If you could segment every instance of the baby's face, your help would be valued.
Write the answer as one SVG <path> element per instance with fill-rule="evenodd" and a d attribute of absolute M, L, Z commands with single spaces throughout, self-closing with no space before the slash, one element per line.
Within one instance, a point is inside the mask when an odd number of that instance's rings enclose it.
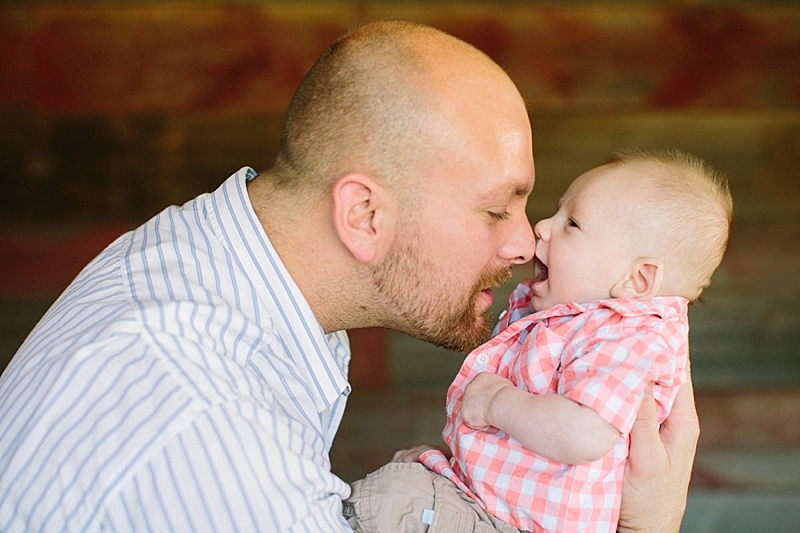
<path fill-rule="evenodd" d="M 598 167 L 583 174 L 573 182 L 559 202 L 556 214 L 537 223 L 534 230 L 537 237 L 534 272 L 535 276 L 531 286 L 533 293 L 532 306 L 536 312 L 561 303 L 574 302 L 582 303 L 611 297 L 611 288 L 625 273 L 636 258 L 632 236 L 637 220 L 633 186 L 636 180 L 630 168 L 624 165 Z"/>

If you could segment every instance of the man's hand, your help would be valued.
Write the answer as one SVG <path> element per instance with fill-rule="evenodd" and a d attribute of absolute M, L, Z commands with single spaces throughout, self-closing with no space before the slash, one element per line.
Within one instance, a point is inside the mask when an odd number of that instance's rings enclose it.
<path fill-rule="evenodd" d="M 437 449 L 441 451 L 449 459 L 452 455 L 448 446 L 444 444 L 437 446 L 422 444 L 420 445 L 416 445 L 411 448 L 397 451 L 392 458 L 391 462 L 409 463 L 414 462 L 419 462 L 419 459 L 422 454 L 427 451 Z"/>
<path fill-rule="evenodd" d="M 478 429 L 493 425 L 489 419 L 489 413 L 490 405 L 495 396 L 502 388 L 514 386 L 512 382 L 505 378 L 490 372 L 481 372 L 466 385 L 460 410 L 460 414 L 465 423 L 471 428 Z"/>
<path fill-rule="evenodd" d="M 659 428 L 655 403 L 652 394 L 648 394 L 643 403 L 631 432 L 630 451 L 624 476 L 622 495 L 622 505 L 618 531 L 622 533 L 678 533 L 685 509 L 688 489 L 699 432 L 699 424 L 694 402 L 692 386 L 691 380 L 681 386 L 668 419 Z"/>

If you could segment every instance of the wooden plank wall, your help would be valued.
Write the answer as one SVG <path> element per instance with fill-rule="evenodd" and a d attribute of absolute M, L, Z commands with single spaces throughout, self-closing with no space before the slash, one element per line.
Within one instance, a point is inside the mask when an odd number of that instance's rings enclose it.
<path fill-rule="evenodd" d="M 693 308 L 693 356 L 699 388 L 800 384 L 800 6 L 793 2 L 722 1 L 714 2 L 543 2 L 281 1 L 245 2 L 9 2 L 0 8 L 0 297 L 21 297 L 32 292 L 51 293 L 70 280 L 75 266 L 61 261 L 36 275 L 35 259 L 58 248 L 95 250 L 109 235 L 142 222 L 166 206 L 211 189 L 244 164 L 259 169 L 269 166 L 277 145 L 282 114 L 298 81 L 327 44 L 350 26 L 377 18 L 396 17 L 428 22 L 482 48 L 508 71 L 531 106 L 538 180 L 529 208 L 531 219 L 548 214 L 571 179 L 602 160 L 610 150 L 634 147 L 679 147 L 701 155 L 729 175 L 738 210 L 729 252 L 703 305 Z M 364 378 L 364 384 L 387 383 Z"/>

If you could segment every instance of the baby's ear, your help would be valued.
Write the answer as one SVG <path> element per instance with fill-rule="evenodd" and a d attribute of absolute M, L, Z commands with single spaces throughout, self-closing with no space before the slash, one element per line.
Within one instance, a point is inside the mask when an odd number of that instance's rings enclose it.
<path fill-rule="evenodd" d="M 656 258 L 650 257 L 641 257 L 632 262 L 630 267 L 619 281 L 611 288 L 610 295 L 615 298 L 640 299 L 649 299 L 655 297 L 658 293 L 663 280 L 664 270 L 664 265 L 662 261 Z"/>

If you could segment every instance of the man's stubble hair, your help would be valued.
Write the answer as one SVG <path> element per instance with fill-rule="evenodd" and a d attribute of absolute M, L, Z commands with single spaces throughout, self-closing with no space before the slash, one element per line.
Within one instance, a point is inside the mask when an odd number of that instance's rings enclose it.
<path fill-rule="evenodd" d="M 433 28 L 409 22 L 392 21 L 374 23 L 356 28 L 339 38 L 323 53 L 300 83 L 286 112 L 279 150 L 271 174 L 275 187 L 293 189 L 293 197 L 314 200 L 328 194 L 336 179 L 349 172 L 364 172 L 398 196 L 401 201 L 413 192 L 418 170 L 430 153 L 422 132 L 435 104 L 434 94 L 425 81 L 430 67 L 415 42 L 422 36 L 445 35 Z"/>
<path fill-rule="evenodd" d="M 414 213 L 424 202 L 425 172 L 435 165 L 437 154 L 436 140 L 429 132 L 429 123 L 437 121 L 441 95 L 436 84 L 449 75 L 460 75 L 460 65 L 446 64 L 447 74 L 443 74 L 441 56 L 465 53 L 473 58 L 488 59 L 484 54 L 468 44 L 429 26 L 403 21 L 381 21 L 358 27 L 339 38 L 324 52 L 300 83 L 287 110 L 279 149 L 274 166 L 268 174 L 275 187 L 292 193 L 284 196 L 299 209 L 328 195 L 337 179 L 352 171 L 369 175 L 398 199 L 400 223 L 407 231 L 414 225 Z M 397 323 L 384 325 L 450 349 L 466 352 L 487 339 L 492 324 L 488 314 L 480 327 L 476 327 L 475 306 L 479 289 L 509 280 L 508 271 L 484 274 L 467 301 L 457 308 L 443 309 L 433 304 L 423 290 L 413 296 L 414 290 L 430 284 L 429 279 L 442 271 L 421 256 L 417 239 L 397 239 L 388 258 L 371 270 L 372 281 L 383 302 L 391 307 Z"/>

